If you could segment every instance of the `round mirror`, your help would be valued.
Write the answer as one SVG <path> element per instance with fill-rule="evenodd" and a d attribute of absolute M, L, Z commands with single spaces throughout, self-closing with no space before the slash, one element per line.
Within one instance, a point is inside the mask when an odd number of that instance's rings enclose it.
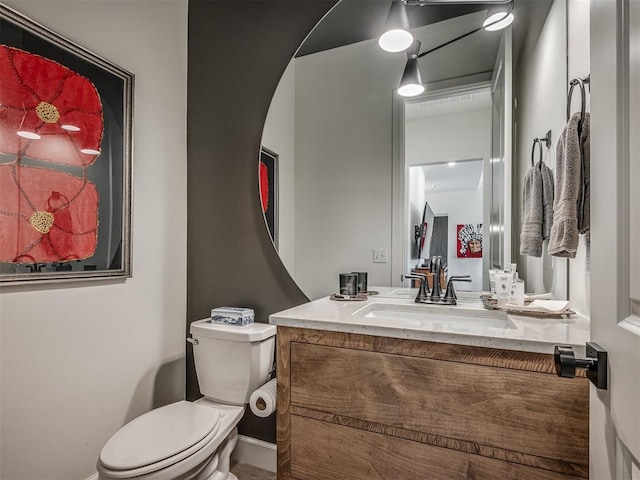
<path fill-rule="evenodd" d="M 507 30 L 489 31 L 482 29 L 490 4 L 480 2 L 450 5 L 406 6 L 413 36 L 420 44 L 417 56 L 424 93 L 408 99 L 396 93 L 412 54 L 384 52 L 378 44 L 392 2 L 341 1 L 315 27 L 289 64 L 272 99 L 263 134 L 259 170 L 261 199 L 267 227 L 284 266 L 310 300 L 337 292 L 340 272 L 368 272 L 369 286 L 409 286 L 401 277 L 412 270 L 427 267 L 430 255 L 442 256 L 448 275 L 472 275 L 472 290 L 488 290 L 488 270 L 518 261 L 519 213 L 519 185 L 512 185 L 513 124 L 529 122 L 527 112 L 507 110 L 525 85 L 526 69 L 518 69 L 519 59 L 531 54 L 555 1 L 551 0 L 517 0 L 512 12 L 516 20 Z M 564 96 L 564 79 L 554 87 Z M 555 66 L 567 74 L 565 64 Z"/>

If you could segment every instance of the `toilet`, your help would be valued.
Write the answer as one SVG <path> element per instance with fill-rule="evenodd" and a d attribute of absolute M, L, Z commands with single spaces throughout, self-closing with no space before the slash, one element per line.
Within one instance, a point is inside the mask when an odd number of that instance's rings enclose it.
<path fill-rule="evenodd" d="M 201 393 L 205 396 L 195 402 L 181 401 L 152 410 L 131 421 L 112 436 L 103 447 L 97 463 L 98 479 L 175 480 L 237 480 L 236 476 L 229 472 L 230 456 L 237 441 L 237 424 L 242 417 L 251 393 L 267 381 L 273 362 L 276 329 L 274 325 L 258 323 L 242 326 L 216 324 L 204 319 L 192 323 L 190 329 L 196 371 Z"/>

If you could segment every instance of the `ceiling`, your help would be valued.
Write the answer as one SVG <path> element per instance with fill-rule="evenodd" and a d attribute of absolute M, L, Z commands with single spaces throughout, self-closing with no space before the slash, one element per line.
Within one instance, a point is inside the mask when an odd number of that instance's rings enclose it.
<path fill-rule="evenodd" d="M 483 159 L 459 162 L 443 163 L 427 165 L 420 167 L 410 167 L 413 168 L 422 168 L 425 178 L 425 189 L 427 193 L 446 193 L 468 191 L 476 191 L 482 188 Z"/>
<path fill-rule="evenodd" d="M 391 5 L 391 0 L 342 0 L 322 19 L 303 43 L 296 54 L 296 57 L 310 54 L 378 37 L 382 31 Z M 421 7 L 407 7 L 411 29 L 413 29 L 477 11 L 486 11 L 486 5 L 438 5 Z"/>
<path fill-rule="evenodd" d="M 405 121 L 413 121 L 429 117 L 452 115 L 473 111 L 491 108 L 491 93 L 489 87 L 481 90 L 429 100 L 409 103 L 405 103 Z"/>

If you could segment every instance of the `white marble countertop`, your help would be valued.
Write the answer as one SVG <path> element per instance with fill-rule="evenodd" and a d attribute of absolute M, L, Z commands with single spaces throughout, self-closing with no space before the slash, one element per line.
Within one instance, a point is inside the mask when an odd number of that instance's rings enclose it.
<path fill-rule="evenodd" d="M 577 314 L 565 318 L 549 319 L 506 314 L 500 311 L 484 309 L 476 294 L 458 292 L 459 301 L 457 306 L 422 305 L 414 302 L 414 290 L 385 287 L 373 287 L 380 295 L 372 295 L 365 301 L 334 301 L 326 297 L 270 315 L 270 323 L 280 326 L 303 328 L 407 339 L 553 354 L 554 345 L 571 345 L 577 356 L 585 356 L 585 343 L 589 340 L 589 320 Z"/>

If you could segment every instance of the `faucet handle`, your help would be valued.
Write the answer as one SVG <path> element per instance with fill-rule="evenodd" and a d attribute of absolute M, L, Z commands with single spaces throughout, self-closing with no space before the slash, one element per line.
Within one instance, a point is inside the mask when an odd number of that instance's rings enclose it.
<path fill-rule="evenodd" d="M 428 296 L 429 291 L 428 286 L 427 275 L 421 273 L 413 272 L 415 273 L 405 274 L 404 278 L 416 279 L 420 280 L 419 292 L 416 298 L 416 302 L 420 302 L 426 299 Z"/>
<path fill-rule="evenodd" d="M 441 268 L 442 259 L 441 256 L 432 256 L 430 260 L 430 272 L 435 274 L 435 272 L 440 270 Z"/>
<path fill-rule="evenodd" d="M 454 289 L 453 282 L 459 281 L 462 282 L 472 282 L 471 278 L 468 274 L 463 276 L 451 276 L 448 281 L 445 295 L 444 299 L 445 303 L 453 305 L 457 304 L 456 303 L 457 297 Z"/>
<path fill-rule="evenodd" d="M 430 273 L 433 274 L 433 287 L 431 291 L 430 299 L 433 301 L 440 300 L 442 292 L 443 285 L 440 284 L 440 275 L 442 268 L 442 261 L 441 256 L 432 256 L 430 262 Z"/>

